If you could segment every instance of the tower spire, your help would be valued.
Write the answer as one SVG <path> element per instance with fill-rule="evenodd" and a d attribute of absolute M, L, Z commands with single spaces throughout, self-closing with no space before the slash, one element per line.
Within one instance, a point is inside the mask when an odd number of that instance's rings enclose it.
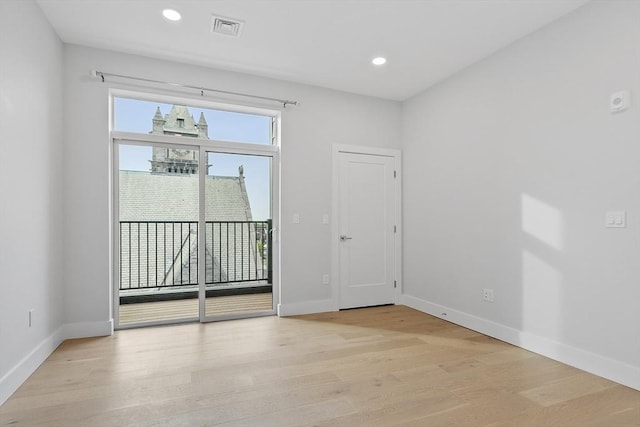
<path fill-rule="evenodd" d="M 158 105 L 155 114 L 153 118 L 153 120 L 163 120 L 163 119 L 160 108 Z"/>
<path fill-rule="evenodd" d="M 153 128 L 151 132 L 153 134 L 163 134 L 163 128 L 165 123 L 165 119 L 163 117 L 159 105 L 156 110 L 155 114 L 152 120 L 153 124 Z"/>
<path fill-rule="evenodd" d="M 200 138 L 204 138 L 208 139 L 208 125 L 204 116 L 203 112 L 201 112 L 199 120 L 197 125 L 198 131 L 198 137 Z"/>

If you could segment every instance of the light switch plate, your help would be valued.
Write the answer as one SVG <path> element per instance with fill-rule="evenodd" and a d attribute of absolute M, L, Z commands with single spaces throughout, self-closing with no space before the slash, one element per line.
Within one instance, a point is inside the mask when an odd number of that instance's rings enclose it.
<path fill-rule="evenodd" d="M 605 215 L 605 227 L 610 228 L 626 228 L 626 211 L 608 211 Z"/>

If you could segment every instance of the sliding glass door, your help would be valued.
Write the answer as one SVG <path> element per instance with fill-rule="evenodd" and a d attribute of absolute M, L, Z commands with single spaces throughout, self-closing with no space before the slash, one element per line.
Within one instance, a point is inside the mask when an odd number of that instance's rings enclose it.
<path fill-rule="evenodd" d="M 206 170 L 201 182 L 204 216 L 202 235 L 205 243 L 201 249 L 204 269 L 204 282 L 201 287 L 202 305 L 201 315 L 204 320 L 253 316 L 274 312 L 273 286 L 272 195 L 272 157 L 262 155 L 245 155 L 207 151 L 203 155 L 206 165 Z"/>
<path fill-rule="evenodd" d="M 121 143 L 116 145 L 118 164 L 116 180 L 117 186 L 117 262 L 118 270 L 117 279 L 118 325 L 123 326 L 150 323 L 171 323 L 199 319 L 198 292 L 198 241 L 200 184 L 198 176 L 199 152 L 198 147 L 191 147 L 151 144 L 140 144 L 134 145 Z"/>
<path fill-rule="evenodd" d="M 230 151 L 208 151 L 200 145 L 193 146 L 164 144 L 148 141 L 116 140 L 114 146 L 117 161 L 114 175 L 116 208 L 114 258 L 116 262 L 115 316 L 117 328 L 195 321 L 208 321 L 275 314 L 274 266 L 276 243 L 273 238 L 274 185 L 273 170 L 277 160 L 276 153 L 241 154 Z"/>

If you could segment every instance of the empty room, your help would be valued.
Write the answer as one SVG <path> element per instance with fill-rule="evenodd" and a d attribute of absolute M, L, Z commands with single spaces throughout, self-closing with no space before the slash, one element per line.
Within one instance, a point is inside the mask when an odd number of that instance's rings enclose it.
<path fill-rule="evenodd" d="M 0 0 L 0 196 L 0 426 L 640 426 L 640 0 Z"/>

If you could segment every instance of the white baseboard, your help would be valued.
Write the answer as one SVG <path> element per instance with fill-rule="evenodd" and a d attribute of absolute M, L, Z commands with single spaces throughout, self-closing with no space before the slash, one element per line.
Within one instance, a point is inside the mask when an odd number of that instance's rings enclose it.
<path fill-rule="evenodd" d="M 2 405 L 53 352 L 64 340 L 69 339 L 111 335 L 113 332 L 113 319 L 105 322 L 89 322 L 65 324 L 43 340 L 27 355 L 6 374 L 0 380 L 0 405 Z"/>
<path fill-rule="evenodd" d="M 64 334 L 64 339 L 69 339 L 104 336 L 108 336 L 112 334 L 114 329 L 114 325 L 113 318 L 107 321 L 95 322 L 67 323 L 63 326 Z"/>
<path fill-rule="evenodd" d="M 423 312 L 506 342 L 555 360 L 635 389 L 640 391 L 640 366 L 635 366 L 575 347 L 540 336 L 535 335 L 525 332 L 466 313 L 408 295 L 404 294 L 401 298 L 402 304 Z"/>
<path fill-rule="evenodd" d="M 336 311 L 334 302 L 331 300 L 319 300 L 315 301 L 308 301 L 290 304 L 278 304 L 278 316 L 284 317 L 285 316 L 289 316 L 307 314 Z"/>
<path fill-rule="evenodd" d="M 63 328 L 61 327 L 47 337 L 28 354 L 4 376 L 0 380 L 0 405 L 2 405 L 28 378 L 64 340 Z"/>

